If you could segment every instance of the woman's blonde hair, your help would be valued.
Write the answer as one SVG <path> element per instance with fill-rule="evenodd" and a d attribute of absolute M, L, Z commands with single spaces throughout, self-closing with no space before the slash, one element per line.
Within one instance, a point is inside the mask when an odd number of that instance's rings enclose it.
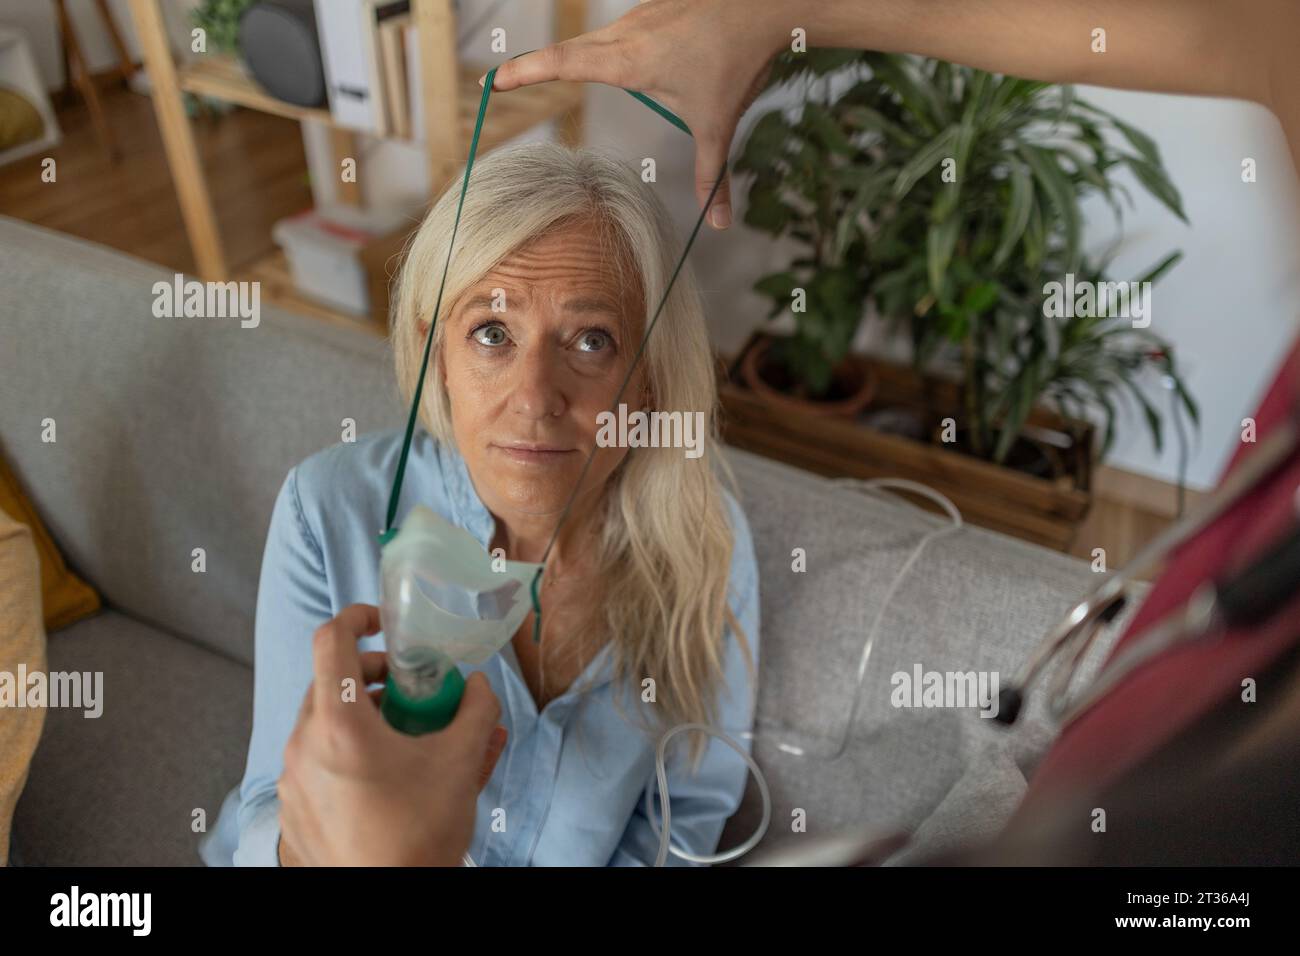
<path fill-rule="evenodd" d="M 604 618 L 614 656 L 614 680 L 639 692 L 644 677 L 655 679 L 655 712 L 662 730 L 684 722 L 716 723 L 716 702 L 722 688 L 724 623 L 729 625 L 748 657 L 751 696 L 756 685 L 753 653 L 727 602 L 733 538 L 718 472 L 735 485 L 717 446 L 717 396 L 714 363 L 700 297 L 690 266 L 684 263 L 640 359 L 653 409 L 705 412 L 702 458 L 688 459 L 678 450 L 632 450 L 607 482 L 598 563 L 606 583 Z M 664 204 L 630 166 L 598 152 L 546 142 L 500 148 L 476 161 L 465 198 L 442 299 L 441 316 L 450 315 L 459 297 L 512 252 L 556 225 L 577 220 L 595 226 L 622 281 L 635 281 L 644 299 L 644 332 L 671 278 L 682 246 Z M 419 326 L 433 315 L 461 191 L 462 169 L 432 208 L 410 242 L 396 283 L 391 334 L 399 388 L 408 405 L 414 396 L 425 341 Z M 434 437 L 454 448 L 449 401 L 438 363 L 442 323 L 436 326 L 419 418 Z M 690 751 L 693 762 L 702 754 L 705 738 L 693 732 Z"/>

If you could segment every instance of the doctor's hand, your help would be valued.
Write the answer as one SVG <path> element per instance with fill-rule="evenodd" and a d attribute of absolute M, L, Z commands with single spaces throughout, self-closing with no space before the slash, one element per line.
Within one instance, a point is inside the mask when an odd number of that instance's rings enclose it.
<path fill-rule="evenodd" d="M 761 10 L 773 0 L 645 0 L 608 26 L 509 60 L 499 66 L 492 90 L 505 91 L 552 80 L 596 82 L 645 93 L 681 118 L 692 132 L 696 147 L 695 185 L 699 207 L 703 208 L 727 158 L 739 119 L 765 85 L 775 55 L 790 42 L 786 18 Z M 719 187 L 708 217 L 711 226 L 724 230 L 731 222 L 729 176 Z"/>
<path fill-rule="evenodd" d="M 414 737 L 390 728 L 377 707 L 380 692 L 366 693 L 365 688 L 387 676 L 384 654 L 358 652 L 357 639 L 380 631 L 379 609 L 358 604 L 346 608 L 316 632 L 313 639 L 314 680 L 305 695 L 299 718 L 284 753 L 284 769 L 278 784 L 281 829 L 280 858 L 283 865 L 459 865 L 473 832 L 477 795 L 489 779 L 505 743 L 506 731 L 497 725 L 501 707 L 483 673 L 470 674 L 455 719 L 442 731 Z"/>

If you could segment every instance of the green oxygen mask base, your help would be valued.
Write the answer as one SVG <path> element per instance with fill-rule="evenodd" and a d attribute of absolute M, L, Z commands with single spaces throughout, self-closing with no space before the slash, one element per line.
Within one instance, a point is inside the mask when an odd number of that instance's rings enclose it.
<path fill-rule="evenodd" d="M 423 734 L 441 729 L 453 720 L 466 684 L 457 663 L 476 665 L 486 662 L 512 639 L 531 607 L 529 585 L 542 565 L 492 557 L 469 532 L 456 526 L 422 505 L 416 505 L 407 515 L 398 533 L 385 536 L 380 565 L 381 591 L 380 617 L 387 649 L 388 673 L 381 711 L 391 726 L 407 734 Z"/>
<path fill-rule="evenodd" d="M 399 682 L 391 672 L 387 677 L 381 710 L 382 715 L 393 728 L 403 733 L 415 736 L 441 730 L 451 722 L 457 711 L 465 686 L 465 681 L 458 668 L 452 666 L 438 685 L 438 689 L 432 696 L 420 698 L 410 696 L 402 690 Z"/>

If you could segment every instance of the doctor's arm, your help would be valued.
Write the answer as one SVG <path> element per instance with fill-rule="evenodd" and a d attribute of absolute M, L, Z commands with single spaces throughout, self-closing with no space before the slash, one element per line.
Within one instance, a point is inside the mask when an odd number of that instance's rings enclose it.
<path fill-rule="evenodd" d="M 725 824 L 740 806 L 751 771 L 743 759 L 722 740 L 710 737 L 697 772 L 691 773 L 686 746 L 693 732 L 675 735 L 669 743 L 666 771 L 670 809 L 671 844 L 695 856 L 715 855 Z M 734 739 L 747 753 L 752 751 L 753 701 L 756 694 L 746 662 L 747 653 L 733 634 L 728 633 L 724 661 L 725 687 L 718 710 L 718 728 Z M 655 814 L 654 828 L 646 817 L 643 791 L 617 849 L 609 861 L 609 866 L 653 866 L 658 852 L 662 817 L 662 800 L 655 797 L 659 792 L 656 774 L 652 771 L 647 787 Z M 733 606 L 754 656 L 753 680 L 757 680 L 759 637 L 759 596 L 756 578 L 748 594 Z M 679 858 L 670 851 L 665 866 L 698 865 Z"/>
<path fill-rule="evenodd" d="M 1054 83 L 1080 83 L 1131 89 L 1233 97 L 1264 104 L 1280 118 L 1295 163 L 1300 168 L 1300 59 L 1295 54 L 1300 27 L 1300 3 L 1287 0 L 983 0 L 762 0 L 649 0 L 604 27 L 500 64 L 493 89 L 506 91 L 549 80 L 597 82 L 646 93 L 685 120 L 695 139 L 697 200 L 702 207 L 728 154 L 740 117 L 761 91 L 774 55 L 791 47 L 795 29 L 803 29 L 807 47 L 864 49 L 931 56 L 993 72 Z M 729 188 L 725 180 L 714 203 L 718 210 L 729 206 Z M 716 220 L 709 217 L 715 228 L 726 228 L 731 215 Z M 1096 30 L 1105 30 L 1104 53 L 1098 48 Z"/>

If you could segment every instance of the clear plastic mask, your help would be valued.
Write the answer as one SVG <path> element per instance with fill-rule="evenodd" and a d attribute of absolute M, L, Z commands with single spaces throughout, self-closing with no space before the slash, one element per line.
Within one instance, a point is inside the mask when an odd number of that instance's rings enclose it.
<path fill-rule="evenodd" d="M 381 557 L 381 619 L 391 664 L 399 670 L 420 670 L 440 660 L 476 665 L 485 662 L 511 640 L 531 608 L 530 586 L 541 564 L 494 559 L 469 532 L 455 526 L 421 504 L 409 511 L 396 535 L 384 546 Z"/>

